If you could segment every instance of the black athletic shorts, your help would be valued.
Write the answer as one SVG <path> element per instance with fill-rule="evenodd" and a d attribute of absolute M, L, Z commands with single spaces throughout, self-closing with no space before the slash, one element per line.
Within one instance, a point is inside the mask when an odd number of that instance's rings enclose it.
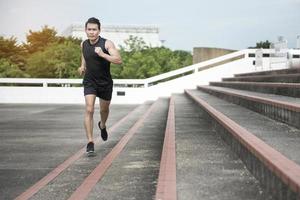
<path fill-rule="evenodd" d="M 109 101 L 112 99 L 112 89 L 108 90 L 99 89 L 92 87 L 84 87 L 84 96 L 86 95 L 93 94 L 100 98 L 104 100 Z"/>

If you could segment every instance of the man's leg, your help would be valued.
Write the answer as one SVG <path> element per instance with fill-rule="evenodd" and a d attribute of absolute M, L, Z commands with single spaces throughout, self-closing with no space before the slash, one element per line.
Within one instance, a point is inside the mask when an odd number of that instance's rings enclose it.
<path fill-rule="evenodd" d="M 100 112 L 101 122 L 100 126 L 102 126 L 99 128 L 104 129 L 106 126 L 106 122 L 108 118 L 109 115 L 109 111 L 110 101 L 105 100 L 100 98 Z"/>
<path fill-rule="evenodd" d="M 85 101 L 86 105 L 85 112 L 84 124 L 88 141 L 89 142 L 93 142 L 93 121 L 94 107 L 96 96 L 97 95 L 90 94 L 89 95 L 85 95 Z"/>

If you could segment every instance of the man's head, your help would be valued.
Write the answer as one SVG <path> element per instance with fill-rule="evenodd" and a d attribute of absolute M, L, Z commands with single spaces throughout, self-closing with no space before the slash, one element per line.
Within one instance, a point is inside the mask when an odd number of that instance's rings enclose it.
<path fill-rule="evenodd" d="M 100 31 L 100 26 L 101 26 L 100 22 L 97 18 L 91 17 L 93 18 L 89 18 L 88 20 L 85 24 L 85 31 L 87 35 L 88 39 L 92 40 L 96 40 L 98 38 Z"/>

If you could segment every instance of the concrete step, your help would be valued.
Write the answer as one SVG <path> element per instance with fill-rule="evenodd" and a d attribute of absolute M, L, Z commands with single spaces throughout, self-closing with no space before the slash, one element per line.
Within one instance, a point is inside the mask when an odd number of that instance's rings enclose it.
<path fill-rule="evenodd" d="M 267 93 L 281 95 L 287 96 L 300 98 L 300 83 L 275 83 L 255 82 L 249 82 L 229 81 L 225 81 L 223 82 L 210 82 L 210 85 L 214 86 L 225 87 L 233 88 L 243 90 L 247 90 L 259 92 L 263 93 Z"/>
<path fill-rule="evenodd" d="M 198 89 L 205 92 L 230 102 L 237 104 L 254 111 L 276 120 L 300 128 L 300 98 L 295 98 L 275 95 L 265 94 L 257 92 L 244 91 L 227 88 L 210 86 L 198 86 Z"/>
<path fill-rule="evenodd" d="M 273 82 L 292 83 L 300 83 L 300 73 L 295 73 L 293 74 L 285 74 L 267 75 L 256 75 L 236 77 L 226 78 L 221 79 L 224 81 L 235 81 L 254 82 Z"/>
<path fill-rule="evenodd" d="M 298 199 L 300 196 L 300 144 L 300 131 L 283 123 L 279 123 L 250 110 L 223 100 L 198 90 L 185 90 L 186 94 L 196 102 L 206 111 L 215 129 L 233 150 L 243 161 L 249 170 L 261 183 L 268 192 L 278 199 Z"/>
<path fill-rule="evenodd" d="M 0 132 L 0 152 L 0 199 L 14 199 L 19 195 L 46 175 L 85 145 L 86 137 L 84 132 L 83 123 L 84 106 L 80 105 L 46 105 L 40 104 L 36 105 L 26 104 L 1 104 L 0 111 L 2 115 L 0 122 L 1 131 Z M 111 105 L 111 114 L 107 125 L 110 127 L 128 114 L 131 110 L 135 109 L 138 105 Z M 95 121 L 100 116 L 95 113 Z"/>
<path fill-rule="evenodd" d="M 243 163 L 230 148 L 213 129 L 213 125 L 209 119 L 206 112 L 202 109 L 184 94 L 173 95 L 175 104 L 176 147 L 177 181 L 177 191 L 178 199 L 189 200 L 210 200 L 214 199 L 231 200 L 246 200 L 250 199 L 263 200 L 272 199 L 269 195 L 264 192 L 259 183 L 247 169 Z"/>
<path fill-rule="evenodd" d="M 154 199 L 156 189 L 162 150 L 166 125 L 169 103 L 169 99 L 158 99 L 155 103 L 155 107 L 144 122 L 143 125 L 130 140 L 121 153 L 114 161 L 101 180 L 95 186 L 91 191 L 87 199 L 91 200 L 96 199 L 110 200 L 113 199 L 137 199 L 150 200 Z"/>
<path fill-rule="evenodd" d="M 33 200 L 37 200 L 68 199 L 74 192 L 91 173 L 96 167 L 112 150 L 124 135 L 149 108 L 152 104 L 150 102 L 141 105 L 135 109 L 127 119 L 120 126 L 109 133 L 109 139 L 105 142 L 102 141 L 99 136 L 99 130 L 97 127 L 94 131 L 94 136 L 97 137 L 97 143 L 95 143 L 95 151 L 96 155 L 93 157 L 87 157 L 85 154 L 77 160 L 52 181 L 44 187 L 31 198 Z M 112 110 L 111 113 L 112 115 L 114 110 Z"/>
<path fill-rule="evenodd" d="M 289 74 L 300 73 L 300 68 L 291 68 L 287 69 L 273 70 L 272 70 L 256 72 L 246 73 L 240 74 L 236 74 L 235 77 L 251 76 L 262 75 L 272 75 L 285 74 Z"/>

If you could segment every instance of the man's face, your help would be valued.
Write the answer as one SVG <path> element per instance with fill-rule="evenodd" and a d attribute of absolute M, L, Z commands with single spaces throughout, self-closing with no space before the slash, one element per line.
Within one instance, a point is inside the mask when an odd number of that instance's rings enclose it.
<path fill-rule="evenodd" d="M 89 23 L 88 23 L 86 27 L 85 31 L 87 35 L 88 39 L 92 40 L 96 40 L 98 38 L 100 31 L 98 28 L 98 25 L 97 24 Z"/>

